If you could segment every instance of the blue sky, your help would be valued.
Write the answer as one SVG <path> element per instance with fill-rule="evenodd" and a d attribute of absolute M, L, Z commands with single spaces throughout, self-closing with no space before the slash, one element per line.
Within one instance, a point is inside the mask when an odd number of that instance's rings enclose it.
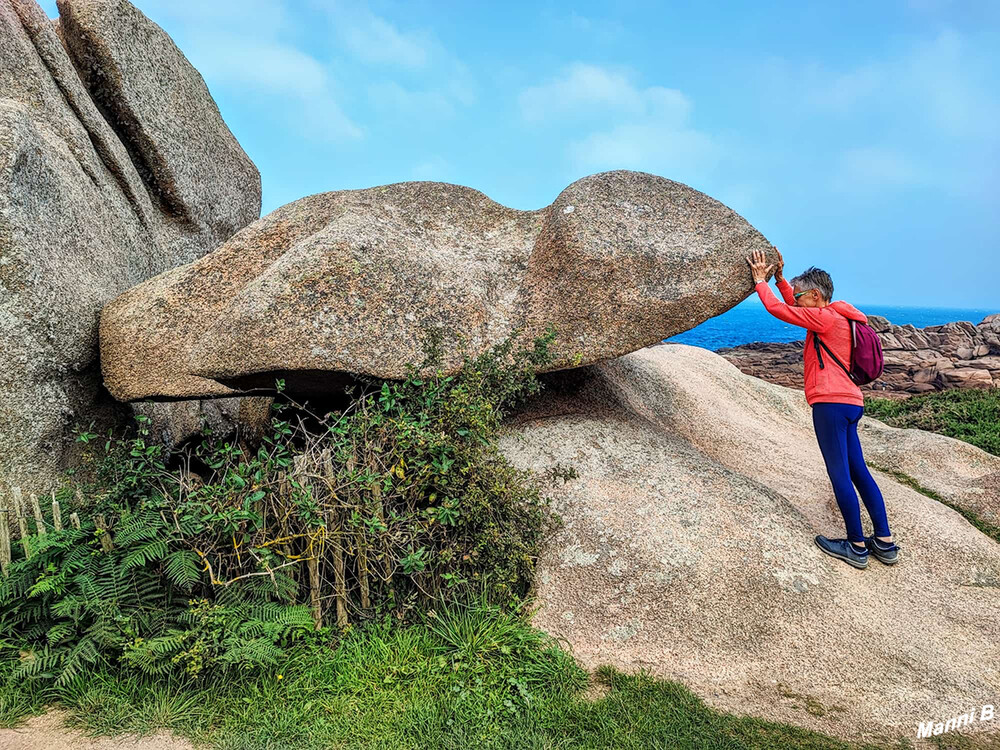
<path fill-rule="evenodd" d="M 511 207 L 530 210 L 549 204 L 572 180 L 607 169 L 626 168 L 661 174 L 714 196 L 744 216 L 783 251 L 789 276 L 814 263 L 833 275 L 837 297 L 863 304 L 1000 308 L 1000 3 L 989 0 L 931 0 L 808 2 L 504 2 L 273 0 L 137 0 L 136 5 L 168 32 L 204 77 L 224 117 L 263 175 L 263 213 L 310 193 L 420 179 L 466 184 Z M 55 17 L 55 0 L 45 0 L 44 9 Z"/>

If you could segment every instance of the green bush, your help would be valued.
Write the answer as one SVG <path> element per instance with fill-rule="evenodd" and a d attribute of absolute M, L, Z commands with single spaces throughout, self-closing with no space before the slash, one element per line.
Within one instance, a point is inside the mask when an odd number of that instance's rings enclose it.
<path fill-rule="evenodd" d="M 939 433 L 968 442 L 996 455 L 1000 455 L 1000 388 L 993 387 L 989 389 L 952 389 L 922 394 L 903 400 L 895 400 L 867 397 L 865 401 L 865 413 L 894 427 L 921 429 Z"/>
<path fill-rule="evenodd" d="M 220 439 L 208 428 L 170 455 L 150 435 L 149 418 L 138 415 L 133 435 L 121 438 L 79 432 L 84 459 L 57 496 L 84 518 L 82 526 L 30 537 L 30 557 L 18 556 L 0 590 L 0 642 L 8 659 L 18 659 L 17 675 L 69 683 L 85 664 L 116 662 L 150 674 L 174 672 L 194 677 L 215 671 L 275 664 L 287 646 L 314 628 L 393 615 L 398 620 L 416 620 L 422 610 L 461 598 L 475 588 L 491 604 L 516 610 L 524 602 L 543 535 L 556 520 L 529 472 L 514 468 L 497 448 L 496 438 L 503 417 L 514 402 L 540 389 L 535 373 L 552 358 L 547 347 L 555 334 L 551 328 L 529 348 L 512 349 L 518 331 L 485 355 L 464 358 L 460 372 L 445 376 L 440 369 L 440 336 L 430 335 L 425 361 L 400 382 L 364 378 L 348 391 L 348 407 L 318 416 L 288 397 L 279 379 L 267 434 L 252 453 L 245 438 Z"/>

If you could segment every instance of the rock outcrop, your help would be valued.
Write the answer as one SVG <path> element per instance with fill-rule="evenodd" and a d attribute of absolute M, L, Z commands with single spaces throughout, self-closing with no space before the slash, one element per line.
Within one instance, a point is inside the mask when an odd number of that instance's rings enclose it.
<path fill-rule="evenodd" d="M 288 388 L 332 392 L 339 386 L 338 373 L 360 373 L 383 378 L 405 378 L 405 365 L 422 362 L 425 329 L 440 328 L 447 336 L 442 368 L 450 373 L 463 362 L 455 339 L 464 340 L 468 354 L 477 355 L 520 329 L 523 337 L 539 336 L 551 322 L 557 330 L 555 370 L 616 357 L 690 328 L 738 303 L 753 290 L 745 258 L 752 249 L 771 250 L 765 238 L 732 210 L 692 188 L 651 174 L 621 170 L 584 177 L 565 188 L 551 205 L 533 212 L 505 208 L 474 189 L 440 182 L 411 182 L 313 195 L 283 206 L 235 235 L 223 247 L 187 266 L 173 269 L 131 289 L 107 305 L 101 315 L 101 356 L 106 386 L 118 400 L 231 396 L 258 387 L 273 387 L 274 377 L 284 377 Z"/>
<path fill-rule="evenodd" d="M 886 397 L 901 397 L 950 388 L 986 388 L 1000 386 L 1000 313 L 986 316 L 978 325 L 963 321 L 919 328 L 909 325 L 894 325 L 882 316 L 869 315 L 869 322 L 880 336 L 885 356 L 884 374 L 872 383 L 862 387 L 863 391 Z M 716 352 L 725 357 L 744 372 L 780 385 L 803 388 L 803 341 L 787 343 L 756 342 L 735 347 L 720 348 Z"/>
<path fill-rule="evenodd" d="M 576 468 L 579 477 L 547 488 L 565 524 L 547 543 L 536 574 L 537 626 L 563 639 L 588 668 L 608 663 L 633 672 L 645 667 L 660 676 L 680 680 L 713 705 L 726 710 L 803 725 L 844 737 L 871 740 L 879 733 L 912 737 L 918 721 L 944 720 L 989 701 L 1000 689 L 1000 546 L 950 508 L 875 470 L 902 559 L 892 568 L 874 561 L 862 572 L 822 553 L 812 542 L 816 534 L 843 536 L 844 530 L 802 393 L 745 375 L 719 355 L 698 347 L 665 343 L 586 368 L 542 375 L 547 387 L 510 417 L 500 446 L 516 466 L 542 471 L 558 463 Z M 860 427 L 867 462 L 903 471 L 956 505 L 995 520 L 1000 509 L 1000 459 L 960 441 L 926 432 L 892 428 L 866 417 Z"/>
<path fill-rule="evenodd" d="M 61 21 L 54 24 L 33 0 L 0 0 L 0 342 L 0 492 L 9 484 L 40 492 L 51 488 L 72 458 L 72 428 L 93 422 L 96 431 L 121 424 L 132 416 L 103 392 L 98 356 L 98 313 L 108 301 L 150 277 L 198 258 L 260 215 L 260 175 L 227 128 L 200 76 L 160 28 L 123 0 L 60 0 Z"/>

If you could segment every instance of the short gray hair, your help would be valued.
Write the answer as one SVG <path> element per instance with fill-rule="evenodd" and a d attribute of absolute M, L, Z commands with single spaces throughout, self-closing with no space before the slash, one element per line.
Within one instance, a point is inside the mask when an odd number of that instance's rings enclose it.
<path fill-rule="evenodd" d="M 818 290 L 824 299 L 829 302 L 832 298 L 834 289 L 832 280 L 829 274 L 825 271 L 814 266 L 811 266 L 802 273 L 795 277 L 790 282 L 792 286 L 798 286 L 799 291 L 807 291 L 813 289 Z"/>

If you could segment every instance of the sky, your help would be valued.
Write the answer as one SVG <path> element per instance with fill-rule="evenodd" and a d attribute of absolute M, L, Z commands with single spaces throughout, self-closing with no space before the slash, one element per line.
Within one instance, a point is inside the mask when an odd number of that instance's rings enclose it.
<path fill-rule="evenodd" d="M 413 180 L 434 180 L 467 185 L 514 209 L 541 209 L 577 178 L 611 169 L 637 169 L 684 183 L 727 204 L 762 232 L 784 254 L 788 278 L 813 264 L 831 272 L 837 298 L 868 304 L 1000 309 L 1000 3 L 993 0 L 864 0 L 772 2 L 536 2 L 473 3 L 454 0 L 134 0 L 134 4 L 167 32 L 203 76 L 230 129 L 262 173 L 264 213 L 309 194 Z M 51 17 L 58 15 L 54 0 L 40 3 Z"/>

